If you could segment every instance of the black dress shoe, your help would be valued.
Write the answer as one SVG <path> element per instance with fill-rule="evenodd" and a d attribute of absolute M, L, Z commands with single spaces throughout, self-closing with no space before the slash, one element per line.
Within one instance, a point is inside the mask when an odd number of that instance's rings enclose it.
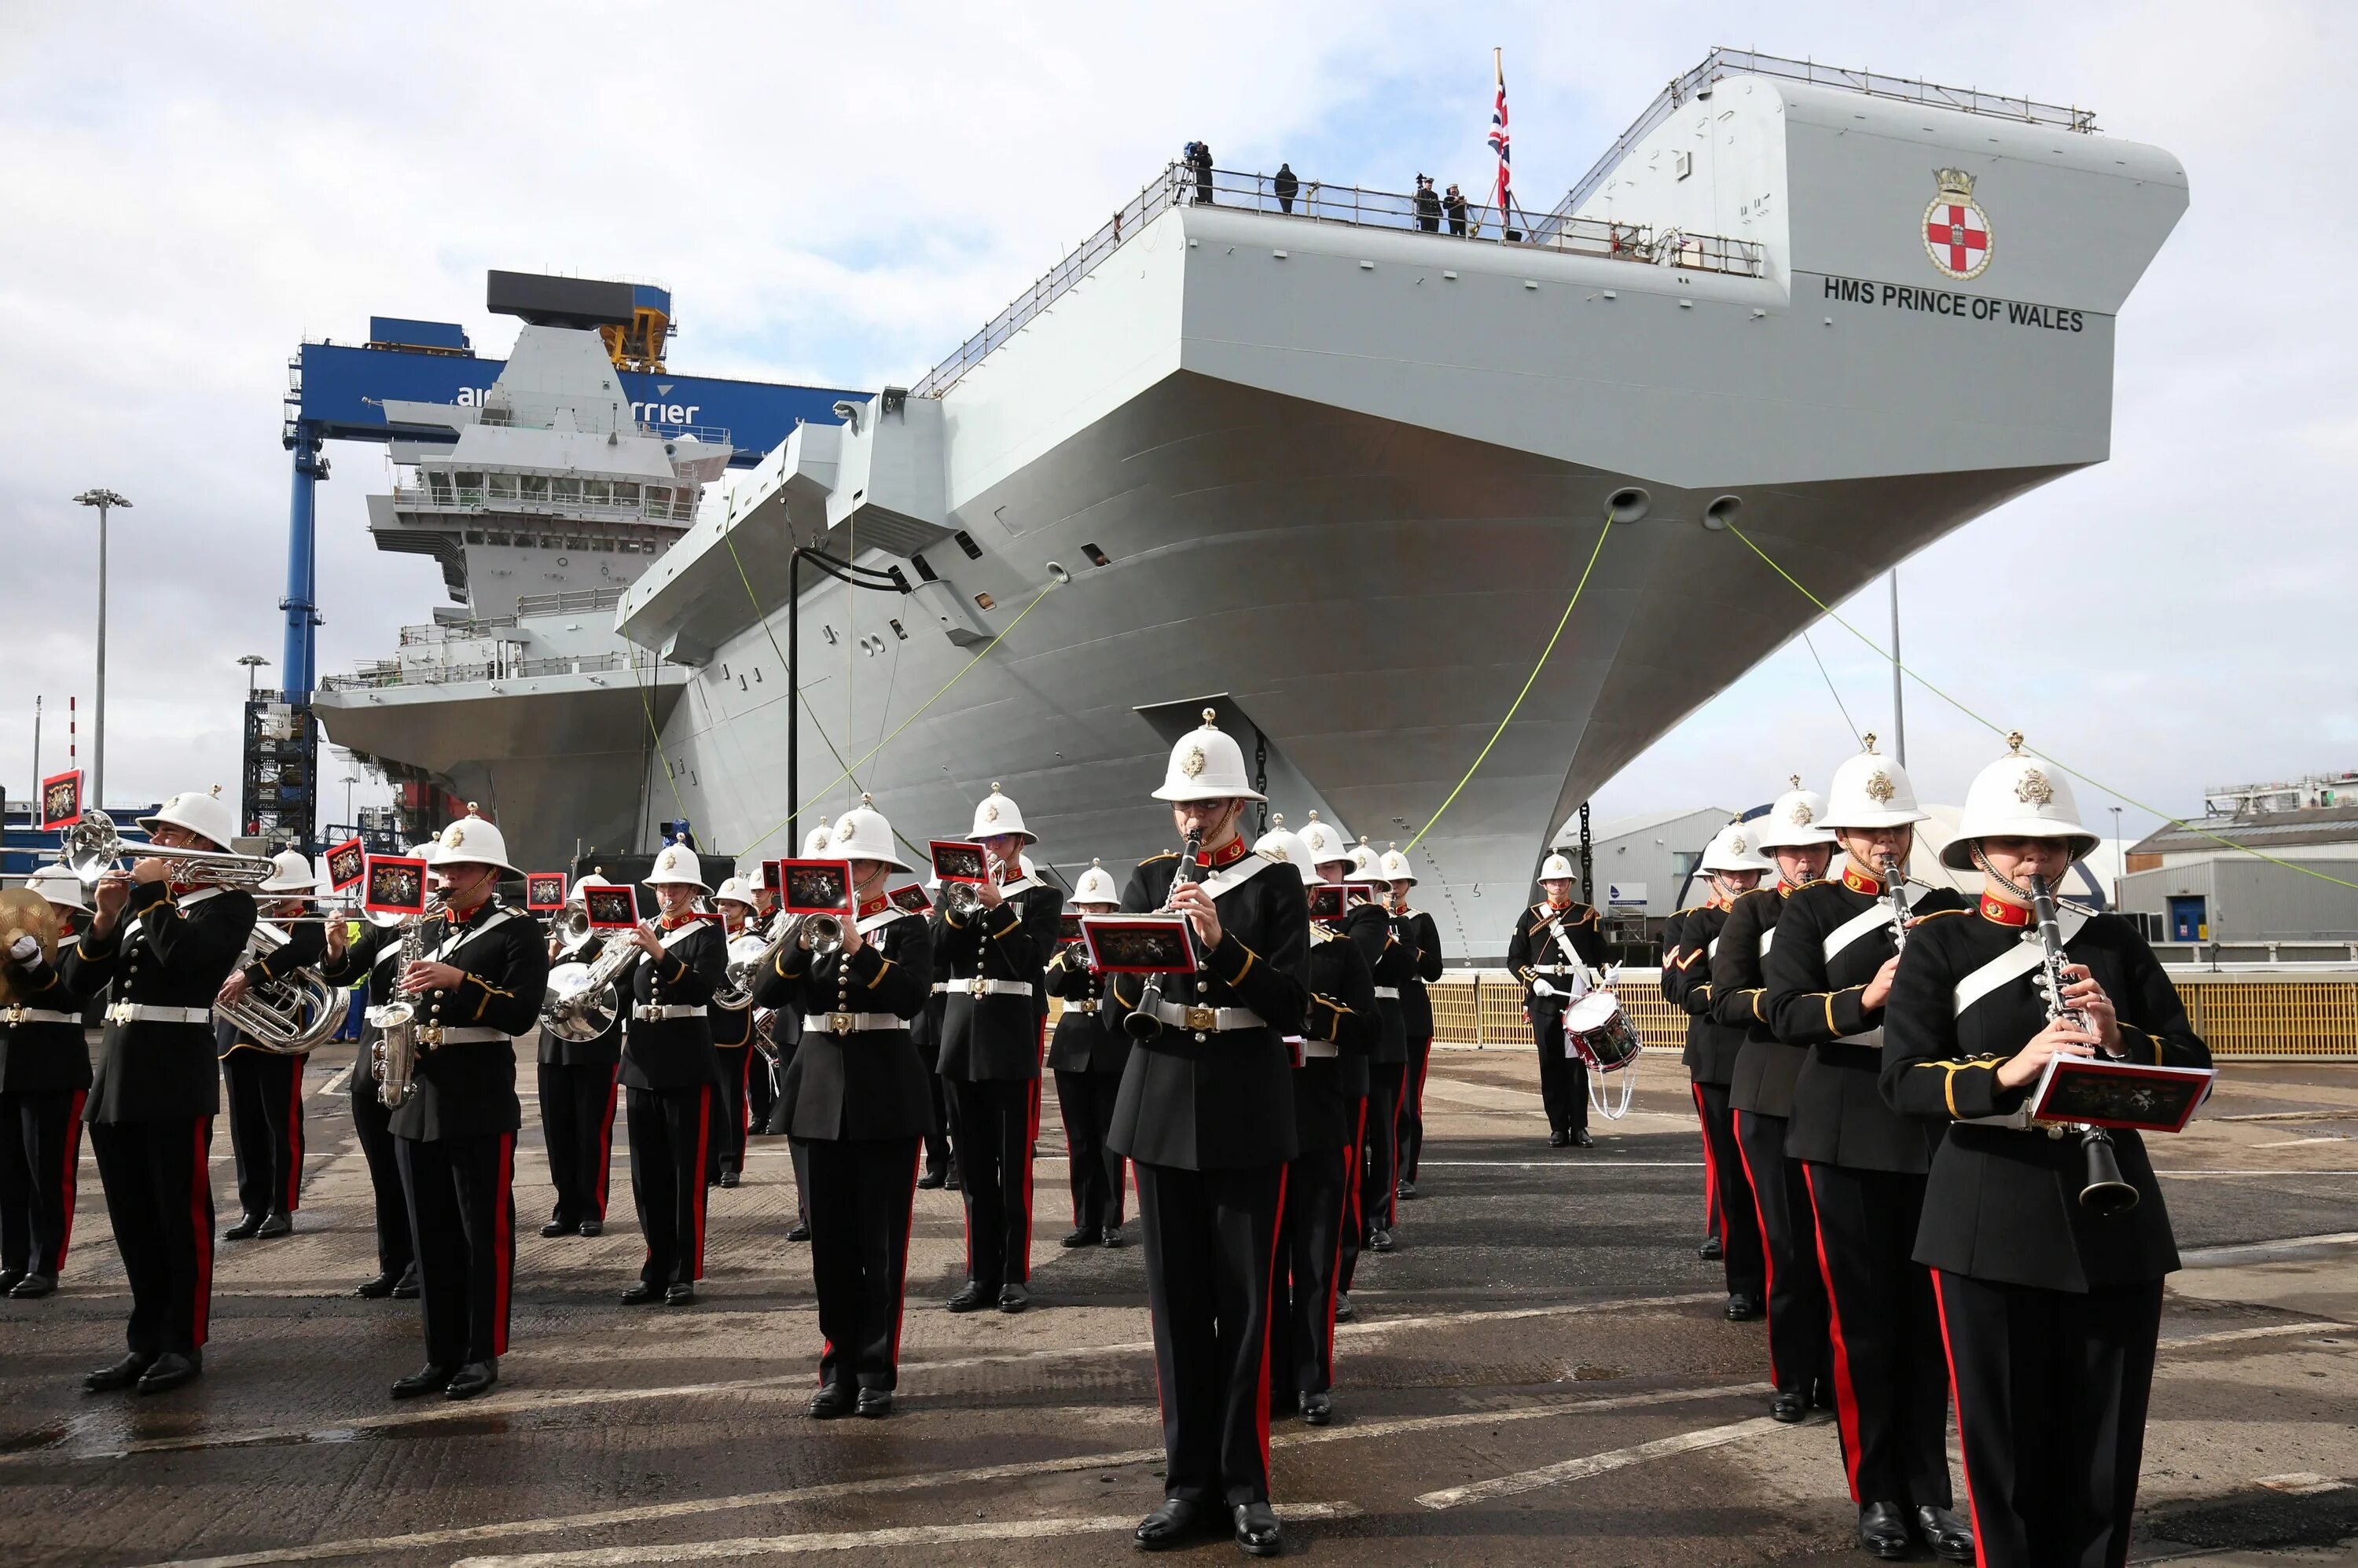
<path fill-rule="evenodd" d="M 1189 1499 L 1170 1497 L 1134 1528 L 1133 1542 L 1142 1550 L 1160 1550 L 1179 1544 L 1200 1529 L 1206 1515 L 1203 1506 Z"/>
<path fill-rule="evenodd" d="M 1823 1378 L 1815 1381 L 1812 1389 L 1811 1402 L 1814 1408 L 1822 1410 L 1833 1410 L 1836 1406 L 1835 1391 L 1831 1379 Z"/>
<path fill-rule="evenodd" d="M 784 1240 L 791 1242 L 808 1242 L 811 1238 L 811 1227 L 806 1220 L 799 1220 L 784 1234 Z"/>
<path fill-rule="evenodd" d="M 979 1285 L 970 1281 L 946 1302 L 946 1310 L 954 1314 L 970 1313 L 996 1303 L 998 1292 L 987 1292 Z"/>
<path fill-rule="evenodd" d="M 620 1298 L 622 1304 L 628 1305 L 648 1304 L 664 1301 L 665 1293 L 665 1286 L 643 1279 L 626 1290 Z"/>
<path fill-rule="evenodd" d="M 1416 1199 L 1417 1194 L 1416 1182 L 1412 1179 L 1403 1178 L 1398 1182 L 1395 1191 L 1396 1198 L 1405 1201 Z"/>
<path fill-rule="evenodd" d="M 364 1281 L 354 1288 L 353 1293 L 356 1297 L 373 1300 L 385 1298 L 391 1295 L 401 1279 L 397 1274 L 386 1271 Z"/>
<path fill-rule="evenodd" d="M 854 1407 L 854 1394 L 848 1386 L 840 1383 L 830 1383 L 822 1387 L 806 1406 L 806 1415 L 814 1419 L 826 1420 L 837 1419 L 851 1412 Z"/>
<path fill-rule="evenodd" d="M 1307 1424 L 1317 1426 L 1328 1425 L 1332 1419 L 1332 1402 L 1330 1394 L 1324 1392 L 1303 1392 L 1299 1397 L 1298 1404 L 1301 1415 Z"/>
<path fill-rule="evenodd" d="M 1394 1251 L 1396 1245 L 1390 1230 L 1381 1227 L 1378 1227 L 1370 1231 L 1367 1240 L 1368 1249 L 1379 1253 L 1389 1253 Z"/>
<path fill-rule="evenodd" d="M 893 1391 L 885 1389 L 863 1387 L 858 1391 L 854 1411 L 860 1418 L 881 1419 L 890 1415 L 893 1408 Z"/>
<path fill-rule="evenodd" d="M 602 1235 L 603 1224 L 602 1219 L 593 1218 L 584 1218 L 578 1227 L 578 1234 L 584 1238 L 594 1238 Z"/>
<path fill-rule="evenodd" d="M 471 1399 L 493 1387 L 499 1379 L 495 1360 L 466 1363 L 452 1375 L 444 1391 L 446 1398 L 454 1400 Z"/>
<path fill-rule="evenodd" d="M 7 1295 L 14 1300 L 32 1300 L 45 1297 L 54 1292 L 57 1287 L 57 1280 L 50 1276 L 28 1273 L 25 1275 L 7 1290 Z"/>
<path fill-rule="evenodd" d="M 733 1189 L 740 1184 L 740 1171 L 732 1166 L 724 1166 L 719 1174 L 718 1184 L 723 1188 Z"/>
<path fill-rule="evenodd" d="M 1768 1405 L 1769 1413 L 1772 1419 L 1782 1423 L 1798 1423 L 1807 1419 L 1811 1407 L 1806 1396 L 1801 1390 L 1779 1390 L 1773 1393 Z"/>
<path fill-rule="evenodd" d="M 671 1284 L 664 1292 L 663 1298 L 665 1304 L 674 1306 L 693 1304 L 697 1298 L 694 1285 L 686 1281 Z"/>
<path fill-rule="evenodd" d="M 1356 1317 L 1356 1311 L 1347 1292 L 1337 1292 L 1333 1316 L 1335 1321 L 1345 1323 L 1354 1321 Z"/>
<path fill-rule="evenodd" d="M 1594 1148 L 1594 1139 L 1586 1129 L 1579 1129 L 1572 1131 L 1569 1135 L 1569 1141 L 1573 1146 L 1584 1149 Z"/>
<path fill-rule="evenodd" d="M 1098 1245 L 1102 1238 L 1102 1230 L 1093 1227 L 1081 1227 L 1074 1229 L 1060 1238 L 1060 1246 L 1067 1249 Z"/>
<path fill-rule="evenodd" d="M 554 1217 L 539 1228 L 539 1234 L 544 1238 L 554 1238 L 578 1233 L 577 1223 Z"/>
<path fill-rule="evenodd" d="M 928 1169 L 919 1178 L 916 1184 L 917 1187 L 923 1190 L 938 1190 L 944 1186 L 945 1173 L 939 1170 Z"/>
<path fill-rule="evenodd" d="M 1275 1556 L 1282 1552 L 1281 1526 L 1270 1504 L 1264 1501 L 1238 1505 L 1233 1509 L 1235 1541 L 1243 1552 L 1256 1556 Z"/>
<path fill-rule="evenodd" d="M 97 1393 L 115 1391 L 134 1386 L 156 1358 L 134 1352 L 114 1364 L 86 1374 L 83 1386 L 88 1392 Z"/>
<path fill-rule="evenodd" d="M 0 1292 L 9 1291 L 25 1277 L 25 1271 L 20 1270 L 0 1270 Z"/>
<path fill-rule="evenodd" d="M 138 1393 L 144 1395 L 159 1394 L 189 1383 L 200 1374 L 202 1365 L 201 1351 L 191 1351 L 187 1353 L 167 1352 L 157 1357 L 141 1375 L 135 1387 Z"/>
<path fill-rule="evenodd" d="M 1914 1521 L 1918 1534 L 1938 1557 L 1953 1562 L 1971 1563 L 1975 1561 L 1975 1542 L 1972 1528 L 1952 1509 L 1934 1506 L 1920 1506 L 1914 1511 Z"/>
<path fill-rule="evenodd" d="M 1698 1257 L 1704 1260 L 1721 1260 L 1724 1257 L 1724 1251 L 1721 1241 L 1716 1236 L 1706 1238 L 1699 1247 L 1697 1252 Z"/>
<path fill-rule="evenodd" d="M 1899 1504 L 1890 1502 L 1873 1502 L 1862 1506 L 1856 1529 L 1857 1545 L 1883 1560 L 1902 1560 L 1912 1554 L 1912 1537 L 1906 1513 Z"/>
<path fill-rule="evenodd" d="M 1729 1293 L 1725 1310 L 1725 1315 L 1731 1322 L 1746 1322 L 1757 1320 L 1763 1315 L 1762 1308 L 1757 1299 L 1745 1292 L 1738 1292 Z"/>
<path fill-rule="evenodd" d="M 245 1214 L 235 1223 L 222 1231 L 222 1240 L 243 1240 L 254 1238 L 262 1227 L 265 1217 L 257 1214 Z"/>
<path fill-rule="evenodd" d="M 1027 1292 L 1021 1284 L 1010 1283 L 1002 1288 L 997 1298 L 998 1309 L 1004 1314 L 1019 1314 L 1026 1310 L 1031 1303 Z"/>
<path fill-rule="evenodd" d="M 284 1211 L 270 1213 L 254 1234 L 260 1238 L 275 1238 L 291 1234 L 293 1229 L 291 1216 Z"/>
<path fill-rule="evenodd" d="M 448 1387 L 453 1378 L 453 1368 L 429 1364 L 415 1373 L 396 1380 L 391 1385 L 390 1395 L 394 1400 L 403 1400 L 442 1391 Z"/>
<path fill-rule="evenodd" d="M 414 1263 L 403 1273 L 391 1291 L 392 1300 L 416 1300 L 421 1295 L 421 1288 L 416 1269 Z"/>
<path fill-rule="evenodd" d="M 1100 1244 L 1106 1249 L 1119 1249 L 1125 1245 L 1125 1237 L 1119 1227 L 1109 1227 L 1103 1232 Z"/>
<path fill-rule="evenodd" d="M 946 1170 L 944 1184 L 945 1190 L 953 1191 L 962 1191 L 962 1179 L 957 1164 L 954 1160 Z"/>
<path fill-rule="evenodd" d="M 1559 1149 L 1568 1146 L 1569 1135 L 1564 1131 L 1560 1130 L 1551 1132 L 1548 1141 L 1548 1147 Z"/>

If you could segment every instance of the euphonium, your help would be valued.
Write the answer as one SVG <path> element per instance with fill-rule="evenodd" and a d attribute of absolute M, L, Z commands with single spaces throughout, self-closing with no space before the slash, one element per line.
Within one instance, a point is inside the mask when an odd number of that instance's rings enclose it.
<path fill-rule="evenodd" d="M 342 995 L 309 966 L 249 987 L 237 1002 L 215 1002 L 215 1015 L 234 1023 L 248 1043 L 272 1054 L 297 1055 L 308 1054 L 331 1035 L 346 1013 Z M 290 938 L 281 925 L 257 922 L 236 965 L 241 971 L 260 958 L 283 948 Z"/>
<path fill-rule="evenodd" d="M 622 1006 L 614 982 L 641 957 L 641 949 L 627 932 L 618 931 L 593 962 L 560 964 L 551 968 L 541 1012 L 541 1027 L 564 1040 L 578 1044 L 593 1040 L 611 1027 Z"/>

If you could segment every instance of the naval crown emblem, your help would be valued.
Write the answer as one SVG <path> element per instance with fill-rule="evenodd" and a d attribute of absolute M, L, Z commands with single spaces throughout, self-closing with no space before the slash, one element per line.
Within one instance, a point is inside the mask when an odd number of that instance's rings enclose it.
<path fill-rule="evenodd" d="M 2052 784 L 2039 769 L 2033 767 L 2026 770 L 2018 780 L 2015 791 L 2017 797 L 2024 803 L 2042 806 L 2051 804 L 2055 794 Z"/>
<path fill-rule="evenodd" d="M 1937 193 L 1924 211 L 1922 232 L 1928 257 L 1942 275 L 1959 281 L 1970 281 L 1984 273 L 1994 254 L 1994 243 L 1987 215 L 1974 198 L 1975 176 L 1966 169 L 1941 167 L 1933 171 Z"/>
<path fill-rule="evenodd" d="M 1895 786 L 1887 773 L 1878 769 L 1867 778 L 1863 787 L 1866 794 L 1879 804 L 1888 804 L 1895 795 Z"/>

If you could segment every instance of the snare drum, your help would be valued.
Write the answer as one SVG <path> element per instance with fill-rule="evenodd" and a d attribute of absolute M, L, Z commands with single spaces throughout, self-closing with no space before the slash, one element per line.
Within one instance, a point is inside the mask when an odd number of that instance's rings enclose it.
<path fill-rule="evenodd" d="M 1613 1073 L 1637 1061 L 1642 1047 L 1640 1036 L 1612 990 L 1597 990 L 1579 999 L 1567 1010 L 1564 1019 L 1567 1054 L 1576 1055 L 1599 1073 Z"/>

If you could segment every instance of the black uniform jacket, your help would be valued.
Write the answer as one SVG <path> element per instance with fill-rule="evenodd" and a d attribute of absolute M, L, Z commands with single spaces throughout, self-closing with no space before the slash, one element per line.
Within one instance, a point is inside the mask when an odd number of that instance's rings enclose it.
<path fill-rule="evenodd" d="M 438 1141 L 514 1132 L 520 1127 L 514 1038 L 534 1029 L 546 996 L 548 964 L 543 935 L 536 922 L 502 904 L 494 895 L 462 918 L 430 920 L 424 929 L 424 957 L 464 972 L 458 987 L 406 995 L 422 1032 L 435 1026 L 494 1029 L 510 1039 L 433 1044 L 429 1033 L 421 1032 L 411 1098 L 390 1114 L 390 1130 L 416 1141 Z M 385 977 L 388 986 L 398 986 L 400 970 L 397 957 Z"/>
<path fill-rule="evenodd" d="M 943 925 L 936 912 L 925 916 L 931 955 L 927 1002 L 910 1022 L 911 1039 L 929 1074 L 938 1072 L 947 996 L 944 993 L 929 989 L 933 984 L 946 982 L 949 979 L 948 944 L 942 939 Z"/>
<path fill-rule="evenodd" d="M 1181 1005 L 1248 1009 L 1262 1020 L 1259 1026 L 1201 1034 L 1173 1024 L 1133 1048 L 1116 1099 L 1109 1145 L 1142 1162 L 1195 1170 L 1243 1168 L 1290 1161 L 1296 1152 L 1290 1054 L 1283 1037 L 1301 1033 L 1307 994 L 1309 925 L 1306 897 L 1297 870 L 1249 852 L 1235 840 L 1220 851 L 1199 856 L 1196 873 L 1210 890 L 1222 928 L 1222 942 L 1200 957 L 1195 976 L 1164 976 L 1163 1000 Z M 1139 864 L 1125 889 L 1122 909 L 1141 914 L 1163 908 L 1180 863 L 1177 852 L 1166 852 Z M 1112 984 L 1118 1011 L 1136 1006 L 1146 977 L 1124 974 Z"/>
<path fill-rule="evenodd" d="M 1561 929 L 1581 963 L 1595 968 L 1604 963 L 1605 952 L 1598 913 L 1594 907 L 1575 901 L 1560 914 L 1545 902 L 1535 905 L 1521 914 L 1509 943 L 1507 963 L 1526 986 L 1526 1004 L 1536 1016 L 1542 1012 L 1559 1012 L 1569 1004 L 1562 993 L 1571 962 L 1555 933 Z M 1547 979 L 1559 994 L 1542 997 L 1529 989 L 1534 979 Z"/>
<path fill-rule="evenodd" d="M 1354 944 L 1369 968 L 1372 985 L 1399 992 L 1414 975 L 1414 953 L 1397 939 L 1390 914 L 1372 903 L 1352 907 L 1344 925 L 1344 935 Z M 1400 1065 L 1408 1061 L 1408 1033 L 1402 1002 L 1398 996 L 1373 999 L 1379 1027 L 1369 1052 L 1369 1060 L 1376 1065 Z"/>
<path fill-rule="evenodd" d="M 1337 1052 L 1329 1057 L 1306 1054 L 1293 1076 L 1295 1129 L 1301 1155 L 1355 1147 L 1361 1103 L 1367 1095 L 1368 1059 L 1382 1033 L 1372 975 L 1357 944 L 1322 926 L 1314 928 L 1309 954 L 1309 988 L 1303 1033 L 1305 1041 L 1331 1043 Z"/>
<path fill-rule="evenodd" d="M 1883 1010 L 1866 1011 L 1861 1003 L 1865 989 L 1895 950 L 1886 888 L 1878 879 L 1851 865 L 1839 880 L 1813 883 L 1788 898 L 1764 971 L 1762 1011 L 1778 1039 L 1788 1047 L 1807 1049 L 1794 1088 L 1785 1152 L 1794 1158 L 1853 1169 L 1924 1174 L 1938 1131 L 1892 1111 L 1877 1088 L 1883 1063 Z M 1920 914 L 1963 908 L 1965 901 L 1951 888 L 1924 890 L 1911 905 Z"/>
<path fill-rule="evenodd" d="M 2097 1215 L 2076 1201 L 2085 1180 L 2085 1158 L 2078 1135 L 1965 1124 L 1961 1119 L 2017 1110 L 2031 1087 L 2002 1091 L 1995 1069 L 2047 1025 L 2048 1011 L 2035 967 L 1956 1011 L 1955 989 L 1970 976 L 2036 931 L 2017 923 L 2024 912 L 1985 898 L 1981 910 L 1936 914 L 1911 929 L 1886 1012 L 1882 1093 L 1897 1110 L 1948 1128 L 1932 1161 L 1914 1257 L 1920 1263 L 1975 1278 L 2076 1292 L 2157 1280 L 2180 1266 L 2167 1210 L 2138 1132 L 2119 1129 L 2111 1133 L 2121 1172 L 2141 1196 L 2125 1214 Z M 2177 991 L 2143 939 L 2116 915 L 2095 915 L 2065 939 L 2065 954 L 2088 968 L 2116 1008 L 2125 1061 L 2173 1066 L 2209 1066 L 2210 1049 L 2194 1033 Z"/>
<path fill-rule="evenodd" d="M 623 1043 L 624 1021 L 630 1003 L 622 986 L 616 986 L 617 1005 L 613 1022 L 604 1031 L 588 1041 L 573 1042 L 546 1028 L 540 1032 L 536 1060 L 543 1065 L 571 1066 L 613 1066 L 620 1063 Z M 551 972 L 569 965 L 593 964 L 611 942 L 627 939 L 627 934 L 598 930 L 570 953 L 552 960 Z"/>
<path fill-rule="evenodd" d="M 1048 993 L 1065 1001 L 1048 1048 L 1048 1065 L 1054 1072 L 1119 1073 L 1126 1067 L 1131 1045 L 1128 1035 L 1105 1002 L 1106 978 L 1089 968 L 1084 943 L 1065 943 L 1050 960 L 1045 973 Z"/>
<path fill-rule="evenodd" d="M 92 1082 L 90 1054 L 80 1017 L 90 998 L 68 986 L 63 968 L 81 938 L 70 932 L 59 937 L 58 962 L 53 964 L 37 955 L 30 964 L 20 966 L 0 957 L 10 971 L 15 1007 L 27 1011 L 74 1014 L 68 1020 L 9 1022 L 10 1008 L 0 1008 L 0 1092 L 27 1093 L 70 1092 L 88 1088 Z"/>
<path fill-rule="evenodd" d="M 777 1121 L 794 1138 L 830 1141 L 882 1140 L 922 1136 L 932 1130 L 931 1091 L 926 1074 L 904 1023 L 838 1034 L 827 1027 L 805 1027 L 784 1092 L 792 1103 Z M 860 919 L 863 946 L 847 959 L 840 952 L 816 957 L 797 943 L 787 943 L 754 989 L 756 1004 L 822 1020 L 837 1012 L 892 1014 L 905 1022 L 925 1007 L 934 964 L 927 920 L 880 899 L 866 907 Z"/>
<path fill-rule="evenodd" d="M 719 921 L 694 915 L 676 927 L 664 927 L 662 957 L 642 954 L 626 972 L 632 1013 L 625 1020 L 621 1080 L 625 1086 L 644 1089 L 696 1088 L 716 1082 L 717 1066 L 709 1024 L 703 1010 L 725 980 L 726 942 Z M 640 1019 L 634 1011 L 637 1006 L 688 1007 L 698 1010 L 684 1018 Z"/>
<path fill-rule="evenodd" d="M 242 971 L 250 989 L 272 979 L 282 979 L 303 968 L 317 967 L 325 954 L 325 933 L 323 925 L 313 922 L 279 926 L 289 940 L 271 953 L 260 955 Z M 225 1056 L 233 1049 L 261 1049 L 226 1020 L 217 1020 L 216 1038 L 220 1054 Z"/>
<path fill-rule="evenodd" d="M 1027 877 L 1008 886 L 1001 904 L 960 917 L 944 902 L 935 914 L 936 968 L 952 988 L 946 995 L 937 1069 L 944 1079 L 962 1081 L 1024 1080 L 1040 1076 L 1042 1024 L 1046 1013 L 1045 967 L 1055 943 L 1064 895 Z M 965 984 L 977 979 L 1029 985 L 1030 994 L 971 994 Z"/>
<path fill-rule="evenodd" d="M 173 900 L 167 882 L 134 882 L 120 925 L 103 938 L 92 929 L 65 959 L 62 985 L 88 996 L 111 980 L 114 1002 L 207 1010 L 242 952 L 255 919 L 255 902 L 243 892 L 206 888 Z M 135 1022 L 107 1024 L 85 1114 L 93 1122 L 121 1123 L 214 1115 L 219 1109 L 219 1072 L 210 1019 L 191 1023 Z"/>
<path fill-rule="evenodd" d="M 1401 984 L 1401 1007 L 1405 1032 L 1409 1041 L 1428 1040 L 1433 1035 L 1433 1021 L 1427 983 L 1440 979 L 1444 971 L 1444 959 L 1437 927 L 1431 914 L 1412 910 L 1391 920 L 1394 936 L 1410 957 L 1410 972 Z"/>
<path fill-rule="evenodd" d="M 1663 996 L 1690 1016 L 1683 1060 L 1694 1082 L 1723 1087 L 1730 1082 L 1748 1028 L 1722 1022 L 1714 1014 L 1712 973 L 1714 950 L 1730 914 L 1727 903 L 1707 903 L 1681 913 L 1666 929 L 1662 974 Z"/>
<path fill-rule="evenodd" d="M 1772 952 L 1777 930 L 1791 886 L 1781 882 L 1744 892 L 1732 903 L 1718 934 L 1716 950 L 1709 958 L 1712 1018 L 1722 1025 L 1745 1032 L 1729 1079 L 1731 1106 L 1736 1110 L 1778 1117 L 1791 1114 L 1793 1088 L 1807 1054 L 1779 1043 L 1768 1026 L 1765 1006 L 1764 946 Z"/>

